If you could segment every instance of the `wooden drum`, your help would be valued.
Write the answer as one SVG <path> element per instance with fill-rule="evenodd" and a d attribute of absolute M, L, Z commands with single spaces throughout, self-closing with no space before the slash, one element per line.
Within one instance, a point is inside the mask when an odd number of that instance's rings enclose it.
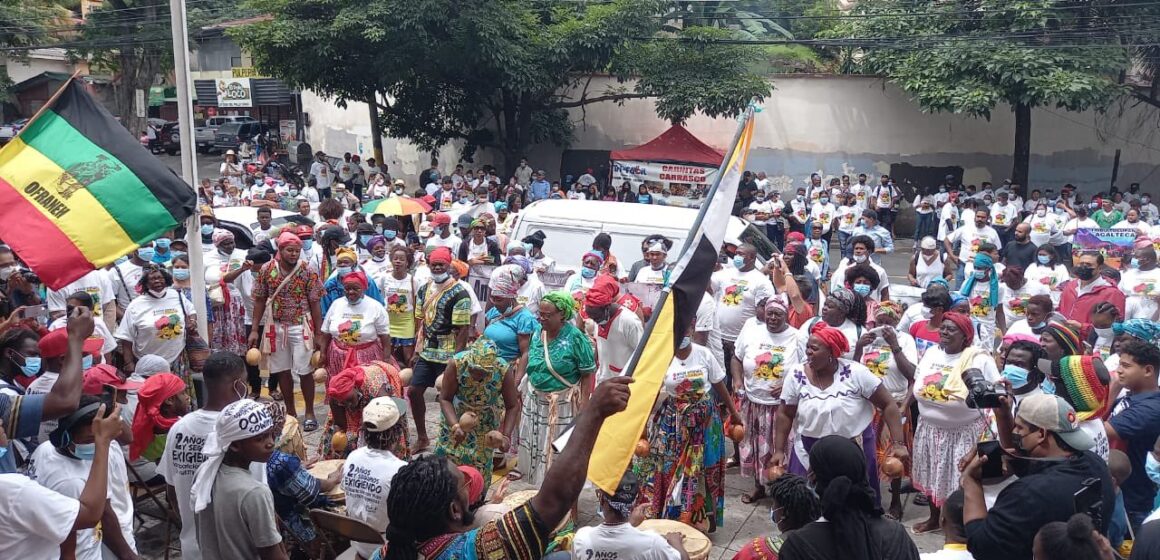
<path fill-rule="evenodd" d="M 663 536 L 669 533 L 681 533 L 684 537 L 683 545 L 691 560 L 707 560 L 711 549 L 711 541 L 707 536 L 696 529 L 679 521 L 666 519 L 649 519 L 642 522 L 637 528 L 643 531 L 652 531 Z"/>
<path fill-rule="evenodd" d="M 338 459 L 333 460 L 320 460 L 307 470 L 310 474 L 321 481 L 328 479 L 331 474 L 337 469 L 343 468 L 344 460 Z M 325 493 L 325 496 L 336 502 L 345 502 L 345 492 L 339 484 L 330 491 Z"/>
<path fill-rule="evenodd" d="M 527 502 L 539 492 L 536 490 L 525 490 L 511 493 L 506 495 L 503 500 L 502 505 L 507 507 L 505 512 L 516 508 Z M 572 520 L 570 511 L 553 530 L 553 533 L 560 531 L 568 522 Z"/>

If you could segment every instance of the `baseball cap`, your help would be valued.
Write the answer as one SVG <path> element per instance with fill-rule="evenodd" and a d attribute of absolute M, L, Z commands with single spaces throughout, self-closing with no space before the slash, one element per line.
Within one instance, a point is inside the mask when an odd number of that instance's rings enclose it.
<path fill-rule="evenodd" d="M 122 380 L 114 366 L 107 364 L 99 364 L 85 371 L 83 375 L 83 393 L 89 395 L 101 395 L 104 386 L 110 386 L 118 390 L 137 390 L 142 386 L 142 382 L 127 380 Z"/>
<path fill-rule="evenodd" d="M 1075 410 L 1062 398 L 1056 395 L 1036 394 L 1027 397 L 1021 400 L 1016 412 L 1017 417 L 1028 423 L 1055 433 L 1072 448 L 1081 451 L 1088 450 L 1094 446 L 1094 439 L 1086 432 L 1080 429 Z"/>
<path fill-rule="evenodd" d="M 403 400 L 391 397 L 377 397 L 369 402 L 363 409 L 363 428 L 370 432 L 383 432 L 393 427 L 406 412 L 406 404 Z"/>
<path fill-rule="evenodd" d="M 445 213 L 440 212 L 435 214 L 431 221 L 434 226 L 446 225 L 450 225 L 450 216 Z"/>
<path fill-rule="evenodd" d="M 39 340 L 38 345 L 40 352 L 41 358 L 56 358 L 65 356 L 68 346 L 68 334 L 66 329 L 60 328 L 49 332 Z M 104 342 L 102 338 L 87 338 L 83 344 L 83 353 L 95 355 L 99 354 Z"/>
<path fill-rule="evenodd" d="M 468 214 L 461 214 L 457 220 L 457 225 L 461 228 L 466 228 L 470 227 L 474 217 Z"/>

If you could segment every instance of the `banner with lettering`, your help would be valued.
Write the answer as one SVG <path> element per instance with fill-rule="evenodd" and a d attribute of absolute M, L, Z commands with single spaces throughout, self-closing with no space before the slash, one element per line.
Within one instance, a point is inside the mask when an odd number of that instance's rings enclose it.
<path fill-rule="evenodd" d="M 627 179 L 635 192 L 643 183 L 654 197 L 654 202 L 683 207 L 699 207 L 705 193 L 715 178 L 719 170 L 716 168 L 690 164 L 633 161 L 612 161 L 612 185 L 618 187 Z"/>
<path fill-rule="evenodd" d="M 1072 255 L 1073 265 L 1078 263 L 1079 257 L 1083 252 L 1097 251 L 1104 255 L 1105 265 L 1120 270 L 1122 260 L 1131 258 L 1134 243 L 1139 233 L 1134 229 L 1090 229 L 1082 228 L 1076 230 L 1072 247 Z"/>

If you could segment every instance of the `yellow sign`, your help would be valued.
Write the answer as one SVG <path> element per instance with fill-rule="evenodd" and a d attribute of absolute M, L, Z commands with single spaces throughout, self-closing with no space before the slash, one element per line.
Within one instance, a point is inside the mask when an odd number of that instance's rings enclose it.
<path fill-rule="evenodd" d="M 259 77 L 258 71 L 253 67 L 235 67 L 231 69 L 232 71 L 232 77 L 237 78 L 246 78 Z"/>

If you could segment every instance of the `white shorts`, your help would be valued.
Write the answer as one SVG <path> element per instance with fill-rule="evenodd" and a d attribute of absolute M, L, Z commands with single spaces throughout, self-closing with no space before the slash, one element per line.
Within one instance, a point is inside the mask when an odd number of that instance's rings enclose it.
<path fill-rule="evenodd" d="M 312 375 L 313 369 L 309 363 L 314 349 L 303 341 L 304 326 L 298 325 L 290 326 L 274 325 L 276 336 L 274 346 L 275 350 L 269 354 L 268 359 L 269 371 L 273 373 L 288 371 L 300 376 Z"/>

